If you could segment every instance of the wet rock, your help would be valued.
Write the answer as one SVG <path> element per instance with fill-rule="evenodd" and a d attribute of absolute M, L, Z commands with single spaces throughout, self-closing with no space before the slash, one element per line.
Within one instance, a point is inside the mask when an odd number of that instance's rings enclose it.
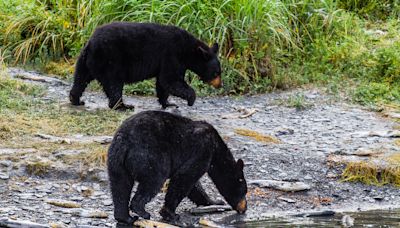
<path fill-rule="evenodd" d="M 303 182 L 289 182 L 285 181 L 269 180 L 251 180 L 247 182 L 249 183 L 247 184 L 254 185 L 260 187 L 265 187 L 283 191 L 288 192 L 292 192 L 310 190 L 311 186 Z"/>
<path fill-rule="evenodd" d="M 213 228 L 219 228 L 224 226 L 221 226 L 214 222 L 206 219 L 204 218 L 200 218 L 199 223 L 199 225 Z"/>
<path fill-rule="evenodd" d="M 232 210 L 232 208 L 228 205 L 211 205 L 209 206 L 202 206 L 190 209 L 189 212 L 192 214 L 200 214 L 209 213 L 220 212 Z"/>
<path fill-rule="evenodd" d="M 288 203 L 296 203 L 296 201 L 292 199 L 284 197 L 278 197 L 278 199 L 284 201 Z"/>
<path fill-rule="evenodd" d="M 135 222 L 134 221 L 134 226 L 140 227 L 143 228 L 153 227 L 162 228 L 178 228 L 178 226 L 176 226 L 169 224 L 155 221 L 149 220 L 139 220 Z"/>
<path fill-rule="evenodd" d="M 344 215 L 341 220 L 341 223 L 343 227 L 353 227 L 354 225 L 354 218 L 352 218 L 352 217 L 348 215 Z"/>
<path fill-rule="evenodd" d="M 23 220 L 16 220 L 8 218 L 0 218 L 0 226 L 7 227 L 21 227 L 38 228 L 47 228 L 48 226 L 48 225 L 36 223 L 34 222 Z"/>
<path fill-rule="evenodd" d="M 375 195 L 377 196 L 373 196 L 372 198 L 378 201 L 382 201 L 385 197 L 382 195 Z"/>
<path fill-rule="evenodd" d="M 279 128 L 275 128 L 274 131 L 274 135 L 277 136 L 286 135 L 290 135 L 294 134 L 294 130 L 290 128 L 284 127 L 277 127 Z"/>
<path fill-rule="evenodd" d="M 331 210 L 325 210 L 323 211 L 316 211 L 304 213 L 297 214 L 294 216 L 299 217 L 322 217 L 333 216 L 337 213 L 335 211 Z"/>
<path fill-rule="evenodd" d="M 46 199 L 45 202 L 52 205 L 60 207 L 69 208 L 80 208 L 82 204 L 72 201 L 57 199 Z"/>

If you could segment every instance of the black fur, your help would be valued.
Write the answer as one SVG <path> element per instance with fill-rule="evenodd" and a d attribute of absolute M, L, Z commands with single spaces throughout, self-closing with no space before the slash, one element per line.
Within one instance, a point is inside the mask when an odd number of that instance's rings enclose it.
<path fill-rule="evenodd" d="M 240 158 L 236 163 L 230 151 L 216 130 L 208 123 L 201 121 L 193 121 L 187 118 L 160 111 L 146 111 L 135 115 L 126 120 L 117 131 L 108 152 L 108 171 L 114 207 L 114 217 L 120 223 L 130 223 L 132 219 L 129 214 L 129 208 L 139 216 L 148 219 L 151 215 L 144 210 L 145 205 L 157 194 L 165 181 L 170 177 L 170 182 L 165 199 L 165 203 L 160 212 L 163 218 L 168 221 L 175 221 L 180 218 L 175 214 L 175 210 L 185 196 L 198 205 L 209 205 L 214 203 L 203 190 L 198 180 L 207 172 L 221 194 L 235 210 L 240 201 L 245 200 L 247 188 L 243 173 L 243 162 Z M 132 187 L 135 181 L 139 183 L 135 194 L 129 203 Z"/>
<path fill-rule="evenodd" d="M 187 69 L 193 71 L 205 82 L 209 82 L 221 74 L 221 67 L 217 56 L 218 48 L 217 43 L 211 48 L 186 31 L 177 27 L 148 23 L 115 22 L 97 28 L 82 51 L 76 64 L 73 86 L 70 92 L 70 100 L 73 105 L 84 105 L 80 98 L 88 84 L 95 79 L 99 81 L 109 100 L 109 107 L 117 109 L 133 108 L 125 105 L 122 101 L 122 92 L 124 84 L 137 82 L 156 76 L 156 90 L 158 99 L 163 108 L 171 105 L 167 100 L 170 94 L 187 100 L 189 106 L 193 105 L 196 98 L 195 91 L 183 80 Z"/>

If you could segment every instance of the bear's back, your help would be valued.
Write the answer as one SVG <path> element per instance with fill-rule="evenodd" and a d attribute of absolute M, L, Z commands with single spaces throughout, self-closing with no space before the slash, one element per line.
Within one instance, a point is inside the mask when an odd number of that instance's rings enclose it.
<path fill-rule="evenodd" d="M 169 25 L 162 25 L 151 23 L 114 22 L 98 27 L 93 34 L 89 42 L 94 46 L 100 48 L 114 47 L 116 46 L 125 48 L 125 51 L 130 51 L 135 50 L 136 54 L 144 53 L 150 51 L 154 51 L 159 54 L 164 50 L 172 51 L 173 52 L 180 51 L 182 47 L 191 46 L 191 43 L 194 43 L 198 40 L 186 31 L 177 27 Z"/>

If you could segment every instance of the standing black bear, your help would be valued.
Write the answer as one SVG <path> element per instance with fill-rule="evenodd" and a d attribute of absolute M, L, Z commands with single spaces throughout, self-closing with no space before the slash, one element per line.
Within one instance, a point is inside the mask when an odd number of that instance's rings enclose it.
<path fill-rule="evenodd" d="M 70 92 L 70 100 L 73 105 L 84 105 L 80 98 L 88 84 L 95 79 L 99 81 L 109 100 L 109 107 L 115 109 L 125 109 L 134 107 L 126 105 L 122 102 L 122 92 L 124 84 L 137 82 L 156 76 L 156 90 L 158 99 L 163 108 L 174 105 L 167 102 L 170 94 L 187 100 L 189 106 L 193 106 L 196 96 L 194 91 L 184 80 L 185 73 L 188 68 L 199 76 L 201 80 L 210 84 L 217 88 L 221 87 L 222 83 L 220 75 L 221 71 L 220 63 L 217 56 L 218 44 L 214 44 L 211 48 L 186 31 L 177 27 L 148 23 L 115 22 L 97 28 L 82 51 L 76 64 L 73 86 Z"/>
<path fill-rule="evenodd" d="M 145 206 L 159 191 L 166 179 L 171 178 L 165 199 L 165 203 L 160 212 L 164 220 L 171 221 L 177 221 L 180 217 L 175 214 L 175 210 L 184 197 L 188 197 L 192 201 L 198 205 L 209 205 L 213 203 L 201 187 L 199 179 L 207 172 L 221 194 L 233 209 L 240 213 L 244 213 L 247 208 L 245 196 L 247 192 L 247 187 L 243 172 L 244 162 L 240 159 L 236 162 L 227 146 L 214 128 L 208 123 L 201 121 L 193 121 L 187 118 L 160 111 L 146 111 L 135 115 L 126 120 L 117 131 L 108 152 L 108 171 L 114 207 L 114 216 L 120 225 L 128 224 L 129 225 L 136 220 L 129 215 L 129 208 L 138 215 L 146 219 L 150 218 L 150 214 L 144 210 Z M 135 194 L 130 201 L 131 192 L 135 181 L 139 183 Z"/>

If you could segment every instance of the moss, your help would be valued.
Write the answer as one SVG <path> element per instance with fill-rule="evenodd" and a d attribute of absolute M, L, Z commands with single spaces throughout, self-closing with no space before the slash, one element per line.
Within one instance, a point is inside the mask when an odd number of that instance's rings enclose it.
<path fill-rule="evenodd" d="M 368 184 L 378 184 L 379 182 L 377 178 L 378 170 L 377 172 L 377 167 L 369 163 L 365 162 L 352 162 L 348 163 L 344 171 L 343 172 L 342 177 L 344 181 L 359 181 Z"/>
<path fill-rule="evenodd" d="M 269 135 L 265 135 L 255 131 L 244 129 L 235 129 L 235 133 L 240 135 L 250 137 L 256 140 L 257 141 L 265 143 L 281 143 L 281 141 L 277 138 L 273 136 Z"/>
<path fill-rule="evenodd" d="M 353 162 L 349 162 L 346 167 L 342 174 L 342 179 L 345 181 L 358 181 L 366 184 L 373 185 L 381 186 L 387 184 L 392 184 L 395 186 L 400 187 L 400 154 L 388 158 L 388 164 L 378 166 L 374 163 L 370 161 Z"/>

